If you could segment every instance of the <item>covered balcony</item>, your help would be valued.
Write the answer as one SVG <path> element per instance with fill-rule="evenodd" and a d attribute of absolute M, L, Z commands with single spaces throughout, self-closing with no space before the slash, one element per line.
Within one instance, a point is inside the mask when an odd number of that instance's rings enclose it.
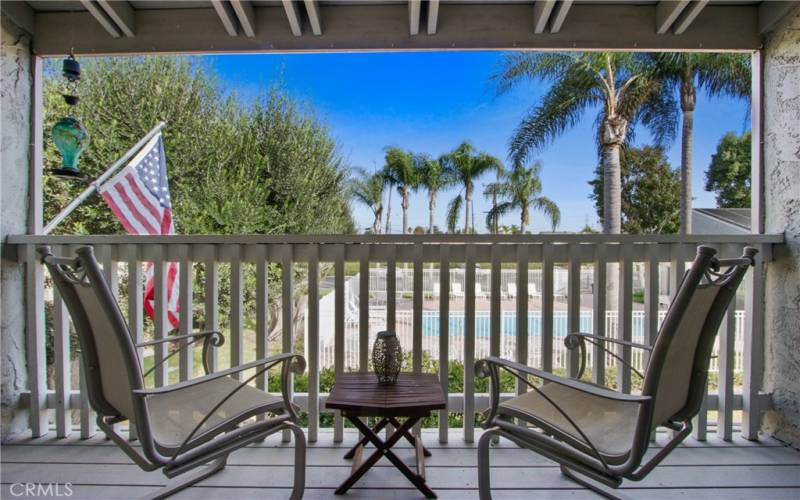
<path fill-rule="evenodd" d="M 490 398 L 487 381 L 474 372 L 477 359 L 498 356 L 571 378 L 579 373 L 578 353 L 565 347 L 565 335 L 578 331 L 651 346 L 698 244 L 711 245 L 726 257 L 738 256 L 747 245 L 760 251 L 718 332 L 703 409 L 693 421 L 692 435 L 642 482 L 627 481 L 616 494 L 631 498 L 797 498 L 800 492 L 797 338 L 800 289 L 800 181 L 797 155 L 800 9 L 790 2 L 438 2 L 307 2 L 69 2 L 69 8 L 54 2 L 3 2 L 3 90 L 2 307 L 3 407 L 2 496 L 138 498 L 169 482 L 159 472 L 144 472 L 98 430 L 71 339 L 69 313 L 35 252 L 43 244 L 62 256 L 92 245 L 135 341 L 166 338 L 172 329 L 168 315 L 168 268 L 178 264 L 181 335 L 199 329 L 222 330 L 226 342 L 211 359 L 212 369 L 234 367 L 279 352 L 297 352 L 305 357 L 308 368 L 289 385 L 308 442 L 305 498 L 330 498 L 352 467 L 341 455 L 359 439 L 358 431 L 324 406 L 337 374 L 369 370 L 369 352 L 378 331 L 396 330 L 406 355 L 404 370 L 437 375 L 448 405 L 423 421 L 422 439 L 433 455 L 426 460 L 425 478 L 441 498 L 478 498 L 477 443 Z M 753 54 L 751 234 L 627 235 L 563 234 L 515 235 L 265 235 L 205 236 L 45 235 L 42 217 L 42 58 L 65 54 L 106 54 L 397 50 L 401 49 L 734 50 Z M 275 435 L 235 453 L 224 471 L 178 494 L 174 498 L 288 498 L 291 487 L 294 443 Z M 589 498 L 597 495 L 564 478 L 555 463 L 501 438 L 491 450 L 494 498 Z M 627 393 L 639 393 L 646 355 L 620 348 L 619 359 L 589 348 L 584 379 Z M 354 498 L 416 498 L 420 493 L 384 458 L 346 494 Z M 146 381 L 156 387 L 197 377 L 202 366 L 199 346 L 188 346 L 154 370 Z M 144 272 L 153 266 L 155 313 L 151 322 L 142 302 Z M 159 346 L 139 349 L 145 370 L 172 353 Z M 271 372 L 253 382 L 255 387 L 277 393 L 279 374 Z M 648 453 L 652 457 L 668 441 L 672 431 L 655 432 Z M 527 391 L 512 380 L 501 388 L 501 401 Z M 405 442 L 395 451 L 411 464 L 419 453 Z M 137 448 L 137 430 L 125 423 L 118 430 Z"/>

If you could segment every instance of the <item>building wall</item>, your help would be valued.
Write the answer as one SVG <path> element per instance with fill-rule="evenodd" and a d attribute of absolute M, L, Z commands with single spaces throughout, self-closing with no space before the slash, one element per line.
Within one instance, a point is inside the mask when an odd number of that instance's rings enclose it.
<path fill-rule="evenodd" d="M 8 234 L 22 234 L 26 232 L 28 196 L 28 171 L 30 148 L 31 59 L 29 38 L 4 16 L 1 21 L 0 76 L 0 105 L 2 141 L 0 147 L 0 241 L 4 241 Z M 2 417 L 2 439 L 4 440 L 27 427 L 27 412 L 15 410 L 20 391 L 26 388 L 26 375 L 24 321 L 25 315 L 24 304 L 23 271 L 20 265 L 3 254 L 1 267 L 0 302 L 0 351 L 2 355 L 1 364 L 0 401 Z"/>
<path fill-rule="evenodd" d="M 785 233 L 786 245 L 776 249 L 774 262 L 769 264 L 766 279 L 765 341 L 765 367 L 764 390 L 773 394 L 773 410 L 766 412 L 763 422 L 763 430 L 800 448 L 800 6 L 788 15 L 766 41 L 764 53 L 764 114 L 765 216 L 766 233 Z"/>

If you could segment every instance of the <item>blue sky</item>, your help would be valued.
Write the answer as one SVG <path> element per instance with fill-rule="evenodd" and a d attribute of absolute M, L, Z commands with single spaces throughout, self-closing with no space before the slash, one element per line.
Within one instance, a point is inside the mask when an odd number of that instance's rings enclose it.
<path fill-rule="evenodd" d="M 506 161 L 509 139 L 520 120 L 547 90 L 547 84 L 533 83 L 522 85 L 510 93 L 498 97 L 489 79 L 501 58 L 500 52 L 411 52 L 407 53 L 366 53 L 206 56 L 206 60 L 217 72 L 222 84 L 246 102 L 256 97 L 268 86 L 280 81 L 289 93 L 313 108 L 339 142 L 342 155 L 349 164 L 370 169 L 380 168 L 383 163 L 383 150 L 388 144 L 436 156 L 453 148 L 463 140 L 469 140 L 479 149 Z M 562 215 L 561 231 L 578 231 L 587 223 L 599 228 L 588 185 L 597 162 L 593 127 L 596 110 L 589 110 L 580 123 L 534 156 L 543 162 L 542 178 L 543 193 L 559 205 Z M 693 187 L 696 207 L 715 206 L 714 196 L 704 190 L 704 174 L 719 140 L 728 131 L 740 133 L 749 128 L 745 104 L 740 101 L 708 98 L 701 94 L 698 98 L 694 129 L 694 168 Z M 409 217 L 412 226 L 428 226 L 427 195 L 421 192 L 412 197 Z M 437 204 L 437 223 L 443 228 L 447 204 L 458 192 L 442 193 Z M 354 205 L 355 220 L 361 229 L 371 226 L 372 214 L 366 207 Z M 475 196 L 476 224 L 483 231 L 483 214 L 489 207 L 488 200 Z M 398 231 L 402 223 L 399 199 L 395 193 L 392 203 L 392 230 Z M 679 166 L 680 144 L 676 141 L 667 151 L 673 169 Z M 532 231 L 549 230 L 549 226 L 538 213 L 533 213 Z M 648 140 L 646 132 L 637 132 L 638 143 Z M 506 217 L 505 224 L 517 223 L 518 215 Z M 483 193 L 482 181 L 476 192 Z"/>

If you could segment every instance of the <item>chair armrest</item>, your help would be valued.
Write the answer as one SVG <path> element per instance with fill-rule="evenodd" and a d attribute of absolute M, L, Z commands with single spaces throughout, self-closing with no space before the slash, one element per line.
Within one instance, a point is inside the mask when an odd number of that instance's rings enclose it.
<path fill-rule="evenodd" d="M 217 345 L 222 345 L 224 342 L 224 337 L 220 331 L 201 331 L 182 335 L 169 336 L 164 338 L 147 341 L 136 344 L 135 346 L 139 348 L 157 345 L 169 342 L 173 342 L 185 339 L 198 338 L 203 338 L 211 336 L 218 337 L 222 341 Z"/>
<path fill-rule="evenodd" d="M 479 376 L 485 377 L 490 376 L 495 376 L 496 370 L 490 369 L 494 366 L 529 375 L 599 397 L 616 401 L 642 404 L 651 400 L 651 396 L 646 396 L 621 393 L 609 389 L 605 389 L 576 379 L 561 377 L 551 373 L 498 357 L 487 357 L 476 362 L 475 367 L 475 373 Z"/>
<path fill-rule="evenodd" d="M 566 345 L 569 339 L 574 339 L 578 337 L 581 337 L 589 339 L 593 339 L 601 342 L 606 341 L 648 351 L 652 351 L 652 347 L 649 346 L 611 337 L 598 336 L 580 332 L 574 332 L 568 334 L 565 338 L 565 343 Z M 571 348 L 568 344 L 567 348 Z"/>
<path fill-rule="evenodd" d="M 609 342 L 638 349 L 644 350 L 648 352 L 652 351 L 652 347 L 616 338 L 600 336 L 578 332 L 574 332 L 568 334 L 564 339 L 564 343 L 567 349 L 572 350 L 579 348 L 580 360 L 577 378 L 581 378 L 584 373 L 586 365 L 586 351 L 585 340 L 606 352 L 636 373 L 640 378 L 644 378 L 643 374 L 626 361 L 606 347 L 605 342 Z"/>
<path fill-rule="evenodd" d="M 179 346 L 179 348 L 171 352 L 160 360 L 157 360 L 149 370 L 143 374 L 144 378 L 176 354 L 203 338 L 203 347 L 202 358 L 204 370 L 207 375 L 212 372 L 210 356 L 211 352 L 211 347 L 219 347 L 223 345 L 225 340 L 223 334 L 218 331 L 203 331 L 180 335 L 170 336 L 160 339 L 153 340 L 136 344 L 137 348 L 153 346 L 183 340 L 188 341 Z"/>
<path fill-rule="evenodd" d="M 299 374 L 304 372 L 306 363 L 304 357 L 298 354 L 290 353 L 284 353 L 272 356 L 234 367 L 228 369 L 174 384 L 156 388 L 134 390 L 132 394 L 142 397 L 165 394 L 208 382 L 209 381 L 236 374 L 254 368 L 261 367 L 260 372 L 265 371 L 280 363 L 284 363 L 284 370 Z"/>

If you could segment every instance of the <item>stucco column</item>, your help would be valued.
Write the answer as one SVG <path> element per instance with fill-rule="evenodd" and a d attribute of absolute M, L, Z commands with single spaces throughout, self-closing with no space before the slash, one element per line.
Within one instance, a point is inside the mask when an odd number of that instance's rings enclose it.
<path fill-rule="evenodd" d="M 800 6 L 786 17 L 766 39 L 764 51 L 764 142 L 763 147 L 765 232 L 770 233 L 784 233 L 786 244 L 775 249 L 774 260 L 767 267 L 765 290 L 765 356 L 764 391 L 772 393 L 773 409 L 765 413 L 762 428 L 769 434 L 800 448 Z"/>
<path fill-rule="evenodd" d="M 4 242 L 8 234 L 26 234 L 28 225 L 29 176 L 31 132 L 31 89 L 32 83 L 30 37 L 3 16 L 1 22 L 0 70 L 2 75 L 0 92 L 2 115 L 2 142 L 0 148 L 0 163 L 2 167 L 0 178 L 0 241 Z M 27 382 L 25 346 L 24 269 L 17 262 L 4 254 L 0 271 L 0 349 L 2 370 L 0 388 L 0 404 L 2 408 L 2 440 L 28 428 L 27 411 L 16 410 L 20 392 L 26 388 Z"/>

